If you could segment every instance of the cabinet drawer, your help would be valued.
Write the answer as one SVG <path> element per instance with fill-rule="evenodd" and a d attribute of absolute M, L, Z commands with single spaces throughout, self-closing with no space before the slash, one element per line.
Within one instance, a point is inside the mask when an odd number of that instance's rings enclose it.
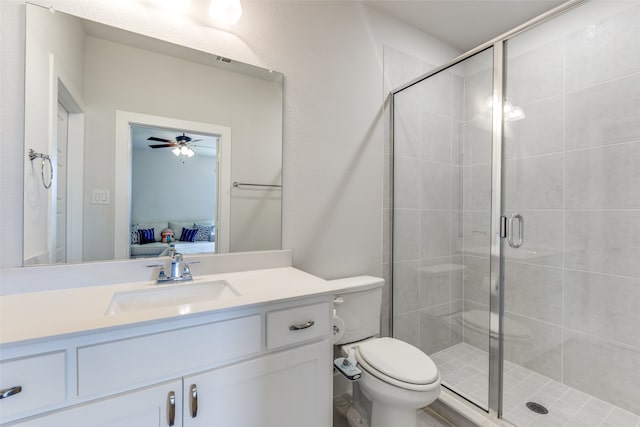
<path fill-rule="evenodd" d="M 120 390 L 179 376 L 198 369 L 207 369 L 259 353 L 261 349 L 261 316 L 257 314 L 250 316 L 138 337 L 78 348 L 78 394 L 84 396 Z"/>
<path fill-rule="evenodd" d="M 66 400 L 66 359 L 64 350 L 57 352 L 0 362 L 0 388 L 3 392 L 15 387 L 21 387 L 21 392 L 0 400 L 0 416 L 3 421 L 12 418 L 29 413 Z"/>
<path fill-rule="evenodd" d="M 266 340 L 267 348 L 271 350 L 277 348 L 309 340 L 328 335 L 330 330 L 330 308 L 328 303 L 318 303 L 320 304 L 309 305 L 277 311 L 267 313 L 266 322 L 267 327 Z"/>

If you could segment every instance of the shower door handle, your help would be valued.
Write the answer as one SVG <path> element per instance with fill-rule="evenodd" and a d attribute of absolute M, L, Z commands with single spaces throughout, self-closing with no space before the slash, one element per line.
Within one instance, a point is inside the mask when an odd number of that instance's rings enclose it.
<path fill-rule="evenodd" d="M 508 234 L 507 239 L 509 246 L 515 249 L 520 248 L 524 241 L 524 221 L 522 215 L 518 213 L 515 213 L 510 216 L 508 220 Z M 517 219 L 518 223 L 518 240 L 514 242 L 514 223 Z"/>

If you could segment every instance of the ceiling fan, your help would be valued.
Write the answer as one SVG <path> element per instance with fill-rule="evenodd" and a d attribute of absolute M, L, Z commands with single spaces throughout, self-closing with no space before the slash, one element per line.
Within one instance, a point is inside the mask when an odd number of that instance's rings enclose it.
<path fill-rule="evenodd" d="M 174 141 L 162 138 L 154 137 L 150 137 L 146 140 L 152 141 L 163 142 L 163 144 L 150 144 L 149 147 L 153 149 L 160 148 L 168 148 L 175 147 L 172 151 L 176 156 L 184 156 L 191 157 L 196 154 L 191 147 L 197 147 L 197 145 L 191 145 L 195 142 L 201 141 L 201 139 L 193 140 L 183 132 L 183 134 L 176 137 Z"/>

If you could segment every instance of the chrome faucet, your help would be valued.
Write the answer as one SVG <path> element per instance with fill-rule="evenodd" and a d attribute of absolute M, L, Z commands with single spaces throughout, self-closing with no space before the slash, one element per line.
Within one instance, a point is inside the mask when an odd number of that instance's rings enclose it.
<path fill-rule="evenodd" d="M 171 264 L 170 275 L 169 280 L 173 279 L 174 280 L 178 279 L 182 280 L 183 272 L 182 274 L 183 262 L 183 255 L 175 250 L 175 246 L 171 245 L 170 248 Z"/>
<path fill-rule="evenodd" d="M 175 250 L 175 246 L 171 244 L 170 249 L 171 263 L 169 276 L 166 275 L 165 266 L 161 264 L 148 265 L 147 267 L 161 267 L 155 283 L 159 284 L 187 281 L 193 280 L 190 268 L 190 264 L 195 264 L 200 262 L 189 262 L 184 261 L 183 255 Z"/>

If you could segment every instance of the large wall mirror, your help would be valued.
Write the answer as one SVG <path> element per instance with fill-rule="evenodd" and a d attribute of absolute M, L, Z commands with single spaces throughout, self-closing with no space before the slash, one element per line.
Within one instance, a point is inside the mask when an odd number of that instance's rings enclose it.
<path fill-rule="evenodd" d="M 29 4 L 27 6 L 25 88 L 24 265 L 81 262 L 163 256 L 172 242 L 184 253 L 217 253 L 281 249 L 283 75 L 279 73 L 148 37 Z"/>

